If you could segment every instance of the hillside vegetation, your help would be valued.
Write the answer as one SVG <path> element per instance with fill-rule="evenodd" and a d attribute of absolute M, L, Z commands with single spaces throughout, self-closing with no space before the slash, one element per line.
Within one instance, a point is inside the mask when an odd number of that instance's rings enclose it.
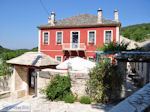
<path fill-rule="evenodd" d="M 7 75 L 11 73 L 10 65 L 6 63 L 6 60 L 8 60 L 16 57 L 23 54 L 23 53 L 31 51 L 37 51 L 37 47 L 32 49 L 24 49 L 12 50 L 5 48 L 4 49 L 1 45 L 0 47 L 0 76 Z"/>
<path fill-rule="evenodd" d="M 144 24 L 130 25 L 132 26 L 123 27 L 121 30 L 121 34 L 125 37 L 130 39 L 133 40 L 140 42 L 146 40 L 146 39 L 150 39 L 150 23 L 142 23 Z"/>
<path fill-rule="evenodd" d="M 4 52 L 11 51 L 10 49 L 4 48 L 0 45 L 0 54 Z"/>
<path fill-rule="evenodd" d="M 4 61 L 8 60 L 12 58 L 14 58 L 26 52 L 33 51 L 37 51 L 37 47 L 36 47 L 32 49 L 21 49 L 13 50 L 5 48 L 1 46 L 0 47 L 0 59 L 2 59 Z"/>

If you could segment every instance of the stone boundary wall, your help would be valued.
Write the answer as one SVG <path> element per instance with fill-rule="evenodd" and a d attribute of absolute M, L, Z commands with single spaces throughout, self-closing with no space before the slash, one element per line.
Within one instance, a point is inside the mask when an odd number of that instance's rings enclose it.
<path fill-rule="evenodd" d="M 78 71 L 70 71 L 69 74 L 70 74 L 71 82 L 72 87 L 71 90 L 73 93 L 74 94 L 79 97 L 82 96 L 86 95 L 86 86 L 87 88 L 86 84 L 89 78 L 88 73 L 86 73 Z M 52 78 L 53 77 L 58 74 L 64 76 L 68 75 L 68 71 L 64 70 L 59 70 L 47 69 L 49 70 L 44 70 L 39 73 L 38 84 L 39 85 L 38 88 L 39 89 L 45 88 L 49 83 Z"/>
<path fill-rule="evenodd" d="M 150 91 L 150 83 L 149 83 L 142 88 L 127 98 L 118 104 L 111 110 L 109 111 L 112 112 L 150 112 L 148 111 L 149 110 L 145 111 L 146 108 L 150 109 L 147 107 L 150 107 L 150 93 L 149 95 Z"/>
<path fill-rule="evenodd" d="M 7 91 L 11 90 L 10 89 L 10 77 L 12 76 L 6 75 L 4 76 L 0 76 L 0 92 Z"/>
<path fill-rule="evenodd" d="M 71 87 L 71 91 L 74 92 L 72 93 L 78 96 L 79 97 L 86 95 L 87 95 L 86 91 L 87 85 L 86 85 L 89 78 L 88 74 L 86 73 L 72 73 L 70 74 L 72 89 Z"/>

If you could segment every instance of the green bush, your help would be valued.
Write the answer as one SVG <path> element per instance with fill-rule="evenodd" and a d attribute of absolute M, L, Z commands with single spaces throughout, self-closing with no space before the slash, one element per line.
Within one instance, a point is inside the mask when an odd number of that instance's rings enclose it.
<path fill-rule="evenodd" d="M 102 47 L 97 48 L 97 50 L 106 52 L 110 52 L 115 53 L 119 51 L 126 51 L 129 44 L 130 43 L 126 43 L 122 42 L 120 43 L 112 42 L 108 43 L 110 44 L 104 44 L 104 46 Z"/>
<path fill-rule="evenodd" d="M 12 70 L 8 64 L 4 63 L 3 63 L 1 64 L 0 65 L 0 76 L 9 75 L 11 75 L 12 71 Z"/>
<path fill-rule="evenodd" d="M 94 68 L 93 69 L 89 74 L 90 78 L 87 85 L 88 85 L 87 91 L 90 96 L 94 101 L 102 103 L 106 103 L 114 101 L 118 99 L 119 97 L 120 99 L 120 94 L 123 81 L 123 76 L 119 70 L 118 66 L 111 64 L 108 62 L 100 62 L 102 63 L 98 63 L 96 67 Z"/>
<path fill-rule="evenodd" d="M 91 98 L 88 96 L 82 96 L 80 99 L 80 103 L 83 104 L 91 104 Z"/>
<path fill-rule="evenodd" d="M 70 79 L 68 76 L 62 76 L 56 75 L 51 81 L 50 83 L 47 87 L 45 91 L 46 95 L 48 99 L 53 101 L 54 100 L 63 100 L 63 99 L 66 95 L 71 93 L 70 88 L 71 88 L 71 84 Z"/>
<path fill-rule="evenodd" d="M 67 94 L 64 99 L 65 103 L 74 103 L 76 99 L 74 95 L 72 94 Z"/>

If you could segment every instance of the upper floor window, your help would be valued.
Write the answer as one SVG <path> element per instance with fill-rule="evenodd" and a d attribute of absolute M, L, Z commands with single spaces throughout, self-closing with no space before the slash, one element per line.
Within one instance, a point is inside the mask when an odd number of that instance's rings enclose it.
<path fill-rule="evenodd" d="M 107 44 L 111 42 L 112 40 L 112 31 L 105 31 L 105 43 Z"/>
<path fill-rule="evenodd" d="M 63 35 L 62 32 L 57 32 L 56 35 L 56 43 L 58 44 L 62 44 Z"/>
<path fill-rule="evenodd" d="M 94 44 L 95 43 L 95 39 L 96 35 L 95 31 L 89 31 L 88 34 L 88 43 L 90 43 Z"/>
<path fill-rule="evenodd" d="M 49 43 L 49 33 L 48 32 L 44 32 L 43 35 L 43 43 L 44 45 L 48 45 Z"/>

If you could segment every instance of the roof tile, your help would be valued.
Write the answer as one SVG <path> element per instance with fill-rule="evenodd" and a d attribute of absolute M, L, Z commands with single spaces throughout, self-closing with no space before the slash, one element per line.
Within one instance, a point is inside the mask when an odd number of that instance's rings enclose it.
<path fill-rule="evenodd" d="M 50 27 L 48 28 L 53 27 L 51 28 L 56 27 L 66 27 L 81 26 L 86 26 L 95 25 L 99 25 L 101 24 L 97 23 L 97 16 L 89 14 L 82 14 L 80 15 L 74 16 L 60 20 L 56 21 L 55 26 L 51 26 L 51 24 L 40 25 L 39 28 Z M 112 24 L 116 25 L 121 23 L 119 22 L 117 22 L 113 20 L 108 20 L 103 18 L 102 23 L 102 25 L 108 25 Z"/>

